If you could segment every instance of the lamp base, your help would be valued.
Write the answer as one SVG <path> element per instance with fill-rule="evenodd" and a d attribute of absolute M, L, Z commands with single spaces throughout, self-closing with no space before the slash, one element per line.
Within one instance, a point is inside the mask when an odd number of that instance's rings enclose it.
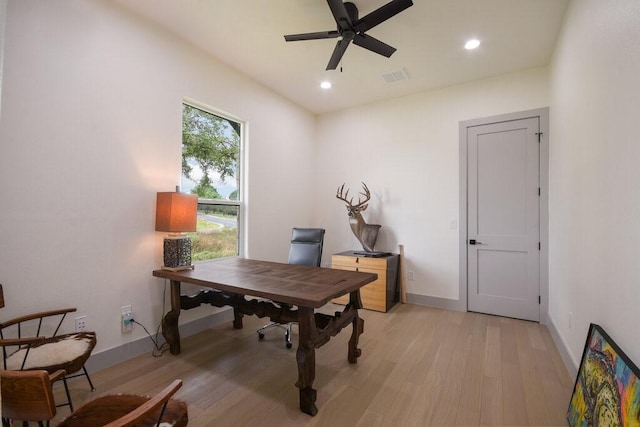
<path fill-rule="evenodd" d="M 177 271 L 193 268 L 191 256 L 191 238 L 186 235 L 176 235 L 167 237 L 164 240 L 164 252 L 163 257 L 164 265 L 162 269 Z"/>
<path fill-rule="evenodd" d="M 180 271 L 192 269 L 196 268 L 195 267 L 194 265 L 189 265 L 189 266 L 169 267 L 165 266 L 161 266 L 161 270 L 166 270 L 175 272 Z"/>

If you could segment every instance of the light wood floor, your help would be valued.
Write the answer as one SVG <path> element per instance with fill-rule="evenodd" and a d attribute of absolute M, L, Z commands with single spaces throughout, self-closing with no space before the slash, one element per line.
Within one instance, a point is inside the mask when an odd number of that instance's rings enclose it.
<path fill-rule="evenodd" d="M 316 380 L 318 415 L 311 417 L 299 411 L 295 349 L 287 350 L 279 329 L 271 329 L 263 342 L 258 341 L 255 331 L 266 320 L 246 316 L 244 330 L 235 330 L 228 323 L 182 340 L 182 352 L 178 357 L 165 353 L 160 359 L 148 354 L 91 374 L 98 391 L 90 393 L 84 377 L 70 380 L 75 405 L 102 394 L 122 392 L 153 394 L 177 377 L 185 380 L 176 397 L 188 402 L 190 426 L 410 426 L 487 425 L 530 426 L 567 425 L 565 415 L 573 384 L 545 327 L 535 323 L 472 313 L 462 313 L 407 304 L 396 306 L 387 314 L 362 310 L 366 330 L 359 341 L 362 354 L 356 366 L 347 363 L 347 344 L 350 332 L 344 331 L 316 352 Z M 68 414 L 68 409 L 61 408 L 58 419 Z"/>

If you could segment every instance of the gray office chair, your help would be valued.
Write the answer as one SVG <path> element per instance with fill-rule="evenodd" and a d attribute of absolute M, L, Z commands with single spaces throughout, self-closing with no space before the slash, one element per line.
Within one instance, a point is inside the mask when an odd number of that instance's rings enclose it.
<path fill-rule="evenodd" d="M 325 230 L 321 228 L 293 228 L 288 263 L 296 265 L 320 266 L 321 262 L 324 234 Z M 291 338 L 291 322 L 284 325 L 276 322 L 272 322 L 260 328 L 256 331 L 260 340 L 264 339 L 264 331 L 269 328 L 274 327 L 281 327 L 285 329 L 285 340 L 287 349 L 292 347 Z M 283 306 L 290 307 L 289 305 L 281 304 Z"/>

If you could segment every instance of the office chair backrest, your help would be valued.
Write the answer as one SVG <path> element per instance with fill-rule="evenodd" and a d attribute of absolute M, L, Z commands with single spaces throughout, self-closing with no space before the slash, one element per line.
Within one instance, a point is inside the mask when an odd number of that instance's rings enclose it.
<path fill-rule="evenodd" d="M 316 266 L 320 266 L 321 262 L 324 235 L 326 231 L 321 228 L 293 228 L 288 263 L 290 264 Z"/>

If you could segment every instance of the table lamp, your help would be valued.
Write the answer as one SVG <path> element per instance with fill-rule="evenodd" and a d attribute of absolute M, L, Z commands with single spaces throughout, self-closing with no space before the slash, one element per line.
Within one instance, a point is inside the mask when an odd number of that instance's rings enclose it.
<path fill-rule="evenodd" d="M 191 238 L 184 232 L 192 232 L 196 231 L 197 219 L 197 205 L 198 199 L 197 195 L 183 194 L 185 193 L 175 192 L 157 192 L 156 219 L 156 231 L 170 232 L 164 240 L 164 251 L 163 253 L 164 265 L 161 269 L 176 271 L 194 268 L 191 262 Z"/>

